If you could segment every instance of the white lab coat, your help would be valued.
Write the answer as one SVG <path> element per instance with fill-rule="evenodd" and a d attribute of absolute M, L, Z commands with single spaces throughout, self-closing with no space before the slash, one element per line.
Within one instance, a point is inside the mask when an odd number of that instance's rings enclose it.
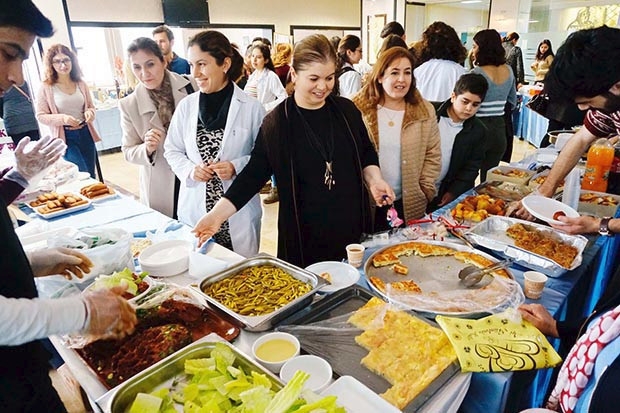
<path fill-rule="evenodd" d="M 285 89 L 276 73 L 270 69 L 264 68 L 261 72 L 257 71 L 253 72 L 248 80 L 248 85 L 251 81 L 250 79 L 257 78 L 257 97 L 259 101 L 263 106 L 267 112 L 269 112 L 288 97 Z"/>
<path fill-rule="evenodd" d="M 200 92 L 196 92 L 181 101 L 177 107 L 172 118 L 164 146 L 164 156 L 181 182 L 178 207 L 178 218 L 182 222 L 193 227 L 207 211 L 205 203 L 205 183 L 194 181 L 191 177 L 195 165 L 200 164 L 202 160 L 196 143 L 199 99 Z M 220 160 L 229 161 L 234 165 L 237 175 L 246 166 L 265 113 L 261 104 L 255 99 L 247 95 L 234 83 L 234 91 L 230 105 L 223 137 Z M 258 252 L 262 211 L 259 197 L 257 193 L 244 207 L 229 219 L 231 237 L 234 251 L 246 257 L 253 256 Z M 223 181 L 224 192 L 228 189 L 235 178 Z"/>

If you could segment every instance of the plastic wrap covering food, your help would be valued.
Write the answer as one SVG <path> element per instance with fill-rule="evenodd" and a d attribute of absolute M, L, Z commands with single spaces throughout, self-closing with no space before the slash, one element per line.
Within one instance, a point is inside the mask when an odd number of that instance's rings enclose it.
<path fill-rule="evenodd" d="M 465 232 L 465 235 L 471 242 L 497 252 L 505 257 L 514 258 L 516 263 L 531 269 L 539 271 L 551 277 L 559 277 L 567 271 L 577 268 L 582 263 L 582 255 L 588 241 L 586 237 L 566 234 L 546 226 L 512 218 L 500 217 L 491 217 Z M 519 223 L 527 229 L 536 231 L 552 240 L 560 241 L 567 246 L 573 246 L 576 250 L 576 254 L 570 265 L 561 265 L 555 260 L 519 247 L 515 245 L 515 239 L 508 235 L 507 230 Z M 542 242 L 537 246 L 544 246 Z"/>
<path fill-rule="evenodd" d="M 412 241 L 389 246 L 374 252 L 365 264 L 365 274 L 371 287 L 386 299 L 430 316 L 441 314 L 455 316 L 474 317 L 502 311 L 510 307 L 515 307 L 525 300 L 521 289 L 508 270 L 495 270 L 491 282 L 485 286 L 469 288 L 462 283 L 459 277 L 459 271 L 470 265 L 482 268 L 498 261 L 489 255 L 461 244 L 435 241 Z"/>
<path fill-rule="evenodd" d="M 420 318 L 374 297 L 363 306 L 356 311 L 314 323 L 303 325 L 282 326 L 277 329 L 288 332 L 297 336 L 304 350 L 325 358 L 331 363 L 337 373 L 341 368 L 348 368 L 351 374 L 386 400 L 403 411 L 417 411 L 423 402 L 432 396 L 458 369 L 455 363 L 456 354 L 446 335 L 433 323 Z"/>
<path fill-rule="evenodd" d="M 515 308 L 524 302 L 524 296 L 520 285 L 514 280 L 498 276 L 494 278 L 489 284 L 480 288 L 473 287 L 469 289 L 465 287 L 451 290 L 438 282 L 434 290 L 417 292 L 403 291 L 402 287 L 395 283 L 387 283 L 384 295 L 390 302 L 428 314 L 450 314 L 462 317 L 468 317 L 499 313 L 511 308 Z"/>
<path fill-rule="evenodd" d="M 77 179 L 78 173 L 78 166 L 61 158 L 50 167 L 45 170 L 41 174 L 36 176 L 30 181 L 30 185 L 22 192 L 14 202 L 15 203 L 21 203 L 31 200 L 44 193 L 54 191 L 59 186 Z"/>
<path fill-rule="evenodd" d="M 230 341 L 239 334 L 239 329 L 228 321 L 223 319 L 207 306 L 203 298 L 192 289 L 165 284 L 160 284 L 153 292 L 143 299 L 136 308 L 138 322 L 134 333 L 122 339 L 97 340 L 87 336 L 74 336 L 65 338 L 65 345 L 76 349 L 80 356 L 98 377 L 105 386 L 111 388 L 183 347 L 213 332 Z"/>
<path fill-rule="evenodd" d="M 104 229 L 84 229 L 74 234 L 68 235 L 62 233 L 56 234 L 49 238 L 47 242 L 48 247 L 64 247 L 76 249 L 88 257 L 93 263 L 90 273 L 86 274 L 82 279 L 73 278 L 73 282 L 81 283 L 92 279 L 101 274 L 111 274 L 116 271 L 120 271 L 127 267 L 133 270 L 134 266 L 130 248 L 132 235 L 121 229 L 111 228 Z"/>
<path fill-rule="evenodd" d="M 519 371 L 554 367 L 562 361 L 560 357 L 546 338 L 536 327 L 521 318 L 517 311 L 508 311 L 476 320 L 466 320 L 442 316 L 437 316 L 436 320 L 448 337 L 456 352 L 463 372 L 496 372 Z"/>

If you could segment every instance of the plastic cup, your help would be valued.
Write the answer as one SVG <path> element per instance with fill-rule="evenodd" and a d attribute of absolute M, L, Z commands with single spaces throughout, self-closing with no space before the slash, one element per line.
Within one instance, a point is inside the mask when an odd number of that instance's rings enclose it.
<path fill-rule="evenodd" d="M 354 267 L 359 268 L 362 264 L 365 250 L 365 246 L 361 244 L 350 244 L 346 246 L 348 263 Z"/>
<path fill-rule="evenodd" d="M 524 274 L 524 292 L 526 297 L 532 299 L 539 299 L 542 295 L 543 290 L 545 284 L 547 280 L 547 276 L 539 272 L 535 271 L 525 271 Z"/>

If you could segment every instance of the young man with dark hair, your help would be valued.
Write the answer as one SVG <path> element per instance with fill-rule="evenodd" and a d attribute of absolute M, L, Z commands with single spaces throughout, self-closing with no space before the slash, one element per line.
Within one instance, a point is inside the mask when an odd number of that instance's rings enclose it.
<path fill-rule="evenodd" d="M 405 31 L 403 27 L 399 22 L 395 21 L 391 21 L 384 26 L 380 34 L 380 38 L 384 39 L 392 34 L 396 35 L 400 37 L 404 40 L 406 39 Z"/>
<path fill-rule="evenodd" d="M 444 102 L 434 102 L 440 131 L 442 160 L 441 171 L 436 183 L 438 194 L 429 204 L 428 211 L 432 211 L 449 203 L 474 186 L 484 155 L 484 150 L 486 138 L 486 127 L 475 115 L 486 95 L 489 86 L 483 75 L 470 73 L 460 76 L 449 99 Z"/>
<path fill-rule="evenodd" d="M 157 43 L 164 56 L 164 58 L 167 64 L 167 69 L 171 71 L 182 75 L 191 73 L 189 64 L 187 60 L 180 57 L 175 53 L 172 50 L 174 43 L 174 35 L 171 29 L 166 25 L 160 25 L 153 30 L 152 34 L 153 38 Z"/>
<path fill-rule="evenodd" d="M 559 155 L 550 172 L 548 177 L 538 190 L 540 194 L 549 197 L 553 195 L 557 186 L 577 164 L 581 156 L 592 142 L 599 138 L 620 135 L 620 29 L 603 26 L 598 28 L 582 30 L 572 33 L 558 50 L 555 58 L 545 79 L 545 90 L 549 95 L 551 100 L 572 101 L 582 110 L 588 111 L 584 120 L 584 125 L 569 141 Z M 600 233 L 604 235 L 611 235 L 620 232 L 620 219 L 582 216 L 576 218 L 560 217 L 565 224 L 560 227 L 563 231 L 574 234 L 581 233 Z M 524 218 L 531 218 L 522 206 L 517 212 L 517 216 Z"/>
<path fill-rule="evenodd" d="M 45 413 L 67 412 L 53 387 L 49 375 L 48 355 L 39 339 L 55 334 L 66 334 L 79 331 L 99 337 L 120 337 L 133 331 L 136 321 L 135 312 L 129 303 L 121 297 L 122 291 L 95 292 L 54 299 L 40 299 L 33 278 L 60 273 L 71 279 L 71 274 L 82 275 L 90 270 L 92 263 L 81 253 L 62 248 L 49 248 L 25 253 L 15 232 L 6 207 L 28 186 L 28 180 L 60 158 L 67 147 L 58 139 L 43 137 L 26 154 L 23 148 L 28 144 L 29 138 L 22 139 L 15 149 L 16 167 L 0 173 L 0 238 L 3 242 L 0 257 L 0 412 Z M 0 97 L 11 88 L 24 82 L 22 63 L 28 56 L 36 36 L 50 37 L 54 31 L 51 24 L 30 0 L 0 0 Z"/>

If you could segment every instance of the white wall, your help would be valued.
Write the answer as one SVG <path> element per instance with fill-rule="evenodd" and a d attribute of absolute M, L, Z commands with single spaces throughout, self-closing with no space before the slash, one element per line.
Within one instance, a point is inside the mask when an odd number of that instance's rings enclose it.
<path fill-rule="evenodd" d="M 474 33 L 480 30 L 487 28 L 488 17 L 488 13 L 479 11 L 460 8 L 457 3 L 455 6 L 431 5 L 426 5 L 426 27 L 437 21 L 441 21 L 453 27 L 459 36 L 463 33 Z"/>

